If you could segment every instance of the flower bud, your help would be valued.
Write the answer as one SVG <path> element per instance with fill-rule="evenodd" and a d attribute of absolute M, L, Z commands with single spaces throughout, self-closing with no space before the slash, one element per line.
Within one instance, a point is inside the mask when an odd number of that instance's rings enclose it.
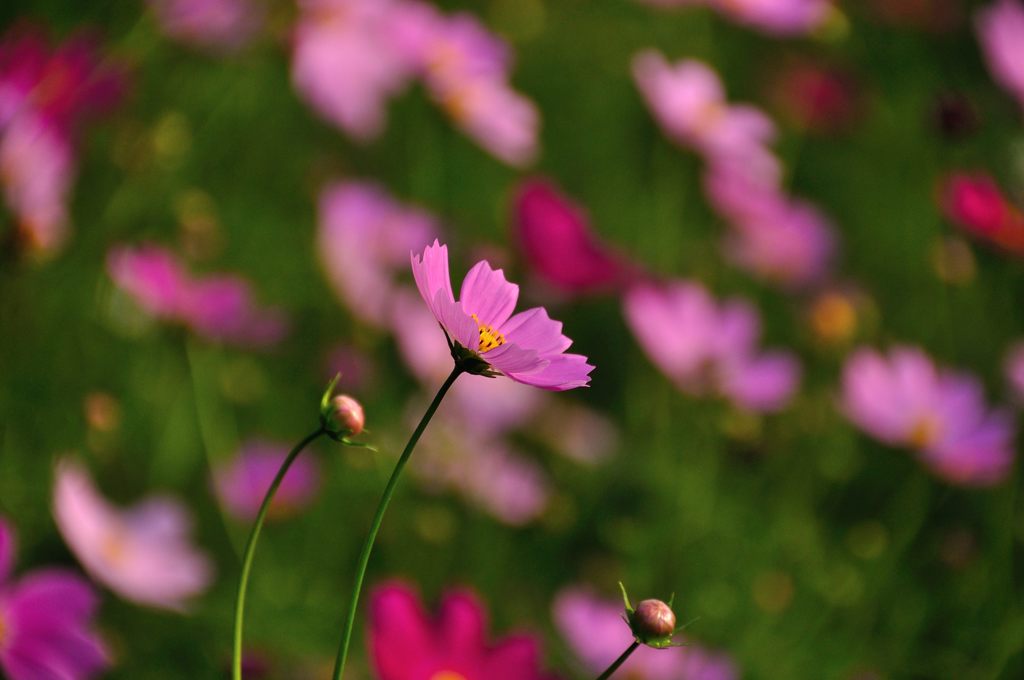
<path fill-rule="evenodd" d="M 655 599 L 647 599 L 640 602 L 636 607 L 631 617 L 631 623 L 634 632 L 640 640 L 645 642 L 652 640 L 670 638 L 675 631 L 676 619 L 674 612 L 665 602 Z"/>
<path fill-rule="evenodd" d="M 363 431 L 365 423 L 365 417 L 363 408 L 359 402 L 350 396 L 341 394 L 331 398 L 331 414 L 338 425 L 349 434 L 358 435 Z"/>

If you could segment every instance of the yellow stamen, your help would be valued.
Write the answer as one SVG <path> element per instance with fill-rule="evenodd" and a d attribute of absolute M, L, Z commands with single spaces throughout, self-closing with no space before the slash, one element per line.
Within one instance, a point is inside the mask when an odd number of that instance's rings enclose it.
<path fill-rule="evenodd" d="M 908 439 L 909 444 L 915 448 L 921 449 L 925 448 L 934 442 L 938 434 L 938 424 L 931 418 L 926 416 L 919 419 L 911 430 Z"/>
<path fill-rule="evenodd" d="M 126 551 L 123 538 L 120 532 L 113 532 L 102 538 L 100 546 L 100 552 L 105 559 L 112 563 L 120 563 L 124 558 Z"/>
<path fill-rule="evenodd" d="M 464 675 L 450 671 L 444 670 L 431 675 L 430 680 L 467 680 Z"/>
<path fill-rule="evenodd" d="M 492 327 L 481 322 L 476 314 L 471 314 L 473 320 L 477 323 L 479 331 L 479 336 L 478 351 L 482 354 L 494 349 L 502 345 L 506 342 L 504 335 L 500 333 L 495 332 Z"/>
<path fill-rule="evenodd" d="M 0 613 L 0 649 L 2 649 L 4 641 L 6 636 L 7 630 L 7 626 L 1 612 Z"/>

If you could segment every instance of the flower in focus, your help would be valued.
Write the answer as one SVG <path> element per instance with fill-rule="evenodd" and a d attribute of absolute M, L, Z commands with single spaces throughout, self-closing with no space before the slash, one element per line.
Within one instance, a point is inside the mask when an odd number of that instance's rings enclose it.
<path fill-rule="evenodd" d="M 343 182 L 330 185 L 321 194 L 319 202 L 319 224 L 317 240 L 319 255 L 334 290 L 351 311 L 361 319 L 378 327 L 390 325 L 398 289 L 397 278 L 399 270 L 404 273 L 409 251 L 419 251 L 438 235 L 439 227 L 435 219 L 424 211 L 398 203 L 379 186 L 371 183 Z"/>
<path fill-rule="evenodd" d="M 57 465 L 53 495 L 54 517 L 65 542 L 92 578 L 126 599 L 141 604 L 183 612 L 188 600 L 204 591 L 212 581 L 213 571 L 211 561 L 189 542 L 191 519 L 181 502 L 167 497 L 154 497 L 125 510 L 115 507 L 99 494 L 86 470 L 72 460 L 63 460 Z"/>
<path fill-rule="evenodd" d="M 1024 6 L 1016 0 L 996 0 L 990 5 L 976 13 L 976 28 L 979 40 L 990 71 L 995 81 L 1016 98 L 1021 107 L 1024 108 Z"/>
<path fill-rule="evenodd" d="M 553 606 L 553 615 L 556 626 L 590 674 L 600 674 L 634 641 L 633 633 L 624 621 L 621 601 L 606 601 L 581 588 L 569 588 L 558 594 Z M 708 651 L 697 645 L 689 643 L 685 646 L 657 650 L 643 645 L 635 651 L 620 668 L 621 676 L 637 680 L 735 680 L 741 676 L 735 663 L 725 655 Z"/>
<path fill-rule="evenodd" d="M 11 577 L 15 551 L 15 535 L 4 519 L 0 516 L 0 670 L 12 680 L 39 680 L 43 678 L 59 678 L 63 680 L 83 680 L 96 677 L 110 666 L 109 654 L 99 637 L 91 630 L 99 599 L 93 588 L 85 579 L 65 569 L 45 568 L 29 573 L 16 582 Z"/>
<path fill-rule="evenodd" d="M 425 612 L 417 594 L 406 584 L 394 582 L 376 587 L 370 595 L 368 645 L 378 680 L 549 680 L 553 677 L 542 672 L 540 647 L 535 637 L 524 635 L 507 636 L 493 645 L 486 640 L 487 620 L 483 605 L 472 595 L 463 591 L 448 592 L 442 599 L 436 616 L 431 617 Z"/>
<path fill-rule="evenodd" d="M 843 411 L 854 424 L 883 443 L 912 449 L 926 466 L 938 475 L 953 483 L 978 486 L 996 484 L 1007 476 L 1014 460 L 1014 428 L 1009 414 L 1001 410 L 990 410 L 985 403 L 982 386 L 975 376 L 938 367 L 924 351 L 909 347 L 896 347 L 886 355 L 867 349 L 856 351 L 847 361 L 843 370 L 842 391 Z"/>
<path fill-rule="evenodd" d="M 262 27 L 266 8 L 260 0 L 147 0 L 163 33 L 173 39 L 215 53 L 227 53 L 236 51 L 248 44 Z"/>
<path fill-rule="evenodd" d="M 255 518 L 265 495 L 288 453 L 288 446 L 256 440 L 244 443 L 234 460 L 221 462 L 213 471 L 214 488 L 224 509 L 238 520 L 250 521 Z M 281 519 L 298 514 L 314 500 L 319 489 L 319 469 L 313 457 L 299 457 L 294 462 L 280 485 L 268 511 L 268 518 Z"/>
<path fill-rule="evenodd" d="M 990 243 L 1013 255 L 1024 256 L 1024 214 L 1006 198 L 998 185 L 992 177 L 983 173 L 954 173 L 945 180 L 941 199 L 944 215 L 977 239 Z"/>
<path fill-rule="evenodd" d="M 623 304 L 626 321 L 643 350 L 662 372 L 672 380 L 681 391 L 691 395 L 721 394 L 740 408 L 753 411 L 776 411 L 785 407 L 796 389 L 800 374 L 799 364 L 791 354 L 779 351 L 762 353 L 757 346 L 760 333 L 760 321 L 755 309 L 743 301 L 731 300 L 719 305 L 699 283 L 675 281 L 665 285 L 646 284 L 635 287 L 627 293 Z"/>
<path fill-rule="evenodd" d="M 520 185 L 514 201 L 513 223 L 517 239 L 528 264 L 546 283 L 567 294 L 587 294 L 620 290 L 633 276 L 634 267 L 605 245 L 593 231 L 583 210 L 563 196 L 549 182 L 534 178 Z"/>
<path fill-rule="evenodd" d="M 356 140 L 366 142 L 380 135 L 386 125 L 386 103 L 405 88 L 414 74 L 414 60 L 398 42 L 397 22 L 407 4 L 390 0 L 299 0 L 300 12 L 293 38 L 292 79 L 297 90 L 323 118 L 336 125 Z"/>
<path fill-rule="evenodd" d="M 559 391 L 586 386 L 593 368 L 582 355 L 565 353 L 572 341 L 561 333 L 562 324 L 551 319 L 543 308 L 537 307 L 512 315 L 518 296 L 518 286 L 507 282 L 501 269 L 494 271 L 486 261 L 479 261 L 464 278 L 458 301 L 453 296 L 449 271 L 447 247 L 436 241 L 419 256 L 411 255 L 413 274 L 421 295 L 452 344 L 452 355 L 463 369 L 481 375 L 504 375 L 515 381 L 545 389 Z"/>
<path fill-rule="evenodd" d="M 116 285 L 134 299 L 136 303 L 155 318 L 183 324 L 200 336 L 209 340 L 245 346 L 265 347 L 278 343 L 287 332 L 287 322 L 282 311 L 275 308 L 261 308 L 256 305 L 250 284 L 239 276 L 219 275 L 196 278 L 187 273 L 173 254 L 159 246 L 144 245 L 137 247 L 116 247 L 107 256 L 107 270 Z"/>

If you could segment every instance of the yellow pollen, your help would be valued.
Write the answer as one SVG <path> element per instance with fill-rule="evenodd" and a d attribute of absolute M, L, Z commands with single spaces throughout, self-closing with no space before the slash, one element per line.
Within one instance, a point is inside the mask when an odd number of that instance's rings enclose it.
<path fill-rule="evenodd" d="M 938 434 L 938 424 L 930 417 L 924 416 L 917 421 L 911 431 L 908 437 L 908 441 L 910 445 L 916 448 L 921 449 L 925 448 L 934 442 Z"/>
<path fill-rule="evenodd" d="M 467 680 L 464 675 L 450 671 L 444 670 L 431 675 L 430 680 Z"/>
<path fill-rule="evenodd" d="M 7 630 L 7 626 L 1 612 L 0 613 L 0 649 L 2 649 L 4 641 L 6 636 Z"/>
<path fill-rule="evenodd" d="M 491 326 L 481 323 L 477 315 L 472 313 L 473 320 L 477 323 L 479 331 L 479 336 L 478 351 L 482 354 L 501 346 L 506 342 L 504 335 L 500 333 L 496 333 Z"/>
<path fill-rule="evenodd" d="M 113 563 L 117 563 L 122 561 L 126 552 L 123 538 L 119 532 L 109 534 L 102 539 L 100 547 L 100 552 L 104 558 Z"/>

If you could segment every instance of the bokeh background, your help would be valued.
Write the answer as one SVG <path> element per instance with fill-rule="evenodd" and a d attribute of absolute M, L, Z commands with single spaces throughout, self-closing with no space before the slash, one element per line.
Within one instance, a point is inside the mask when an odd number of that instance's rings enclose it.
<path fill-rule="evenodd" d="M 429 603 L 452 585 L 469 586 L 487 603 L 494 635 L 526 628 L 541 638 L 547 666 L 564 677 L 590 677 L 552 617 L 552 604 L 563 588 L 583 586 L 611 600 L 621 579 L 635 596 L 674 596 L 688 639 L 731 657 L 741 678 L 1011 678 L 1024 676 L 1020 474 L 1012 464 L 991 485 L 963 485 L 932 472 L 904 446 L 881 443 L 852 423 L 841 408 L 843 365 L 858 347 L 918 346 L 940 365 L 976 375 L 992 408 L 1011 408 L 1015 398 L 1003 361 L 1024 330 L 1020 255 L 949 217 L 947 179 L 956 173 L 985 173 L 1001 185 L 1007 212 L 1024 186 L 1021 106 L 989 70 L 974 22 L 984 3 L 932 0 L 842 2 L 812 27 L 778 34 L 708 7 L 661 8 L 627 0 L 496 0 L 436 3 L 441 14 L 468 12 L 514 51 L 510 87 L 534 104 L 540 120 L 534 158 L 505 163 L 457 128 L 419 80 L 387 100 L 387 126 L 364 142 L 313 108 L 290 74 L 303 3 L 259 2 L 265 14 L 238 42 L 173 32 L 152 3 L 12 1 L 0 7 L 8 43 L 22 31 L 39 31 L 50 49 L 88 30 L 100 65 L 119 80 L 101 113 L 68 126 L 76 171 L 67 198 L 67 237 L 59 247 L 34 246 L 11 198 L 0 216 L 0 511 L 18 533 L 18 572 L 52 564 L 82 570 L 55 523 L 52 508 L 56 460 L 77 459 L 112 503 L 127 505 L 156 492 L 176 496 L 195 517 L 193 541 L 211 560 L 217 575 L 182 614 L 132 603 L 104 586 L 96 626 L 114 654 L 110 678 L 226 678 L 239 555 L 250 523 L 225 510 L 213 488 L 212 473 L 254 439 L 290 445 L 316 426 L 319 395 L 338 369 L 341 389 L 361 400 L 374 453 L 322 441 L 314 445 L 320 487 L 300 509 L 268 526 L 257 555 L 247 620 L 247 645 L 270 666 L 265 677 L 327 677 L 360 545 L 394 458 L 440 377 L 412 367 L 396 339 L 403 322 L 370 323 L 332 287 L 318 202 L 332 182 L 374 182 L 397 201 L 430 213 L 451 252 L 455 283 L 475 260 L 487 257 L 521 285 L 525 303 L 545 305 L 595 367 L 590 388 L 548 395 L 484 438 L 464 431 L 474 414 L 452 405 L 418 453 L 438 462 L 406 475 L 387 517 L 371 565 L 370 584 L 397 577 L 413 583 Z M 711 394 L 688 395 L 653 365 L 623 319 L 624 285 L 559 287 L 529 258 L 516 201 L 538 176 L 577 206 L 604 247 L 648 276 L 698 281 L 718 299 L 744 298 L 760 313 L 765 347 L 790 351 L 803 368 L 799 386 L 784 406 L 764 414 Z M 759 107 L 778 125 L 773 148 L 787 193 L 813 203 L 832 225 L 838 246 L 823 275 L 808 285 L 777 286 L 735 265 L 720 247 L 726 224 L 704 194 L 705 156 L 672 142 L 652 116 L 630 70 L 635 54 L 650 47 L 671 59 L 698 58 L 719 73 L 728 101 Z M 197 277 L 227 271 L 247 279 L 257 304 L 287 315 L 287 333 L 256 348 L 154 315 L 113 282 L 108 261 L 115 247 L 159 244 Z M 525 485 L 526 507 L 511 511 L 486 488 Z M 519 467 L 475 469 L 472 456 L 511 450 Z M 359 627 L 354 673 L 373 678 Z M 390 279 L 408 289 L 411 279 L 400 255 Z M 17 173 L 6 159 L 2 176 L 8 193 Z M 798 70 L 820 79 L 792 84 Z"/>

